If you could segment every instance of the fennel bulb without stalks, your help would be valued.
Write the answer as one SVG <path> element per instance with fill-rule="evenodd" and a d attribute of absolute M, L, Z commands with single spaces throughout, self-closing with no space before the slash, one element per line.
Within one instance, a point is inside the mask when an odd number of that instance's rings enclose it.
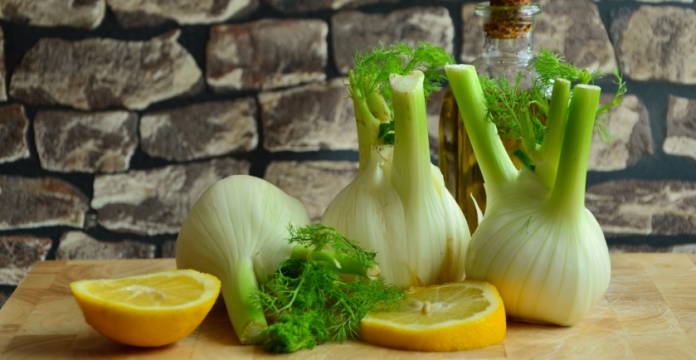
<path fill-rule="evenodd" d="M 401 287 L 420 286 L 463 280 L 465 258 L 470 235 L 467 223 L 456 202 L 446 189 L 440 170 L 430 162 L 424 85 L 430 92 L 435 84 L 424 76 L 424 72 L 430 75 L 437 73 L 431 70 L 452 61 L 445 51 L 422 44 L 417 50 L 398 43 L 390 48 L 378 48 L 356 60 L 356 68 L 349 74 L 351 95 L 355 109 L 360 149 L 360 168 L 356 177 L 329 205 L 321 220 L 323 224 L 332 226 L 367 249 L 377 252 L 376 259 L 386 280 Z M 382 127 L 392 121 L 392 112 L 384 98 L 393 99 L 393 145 L 379 134 Z"/>
<path fill-rule="evenodd" d="M 610 280 L 610 261 L 606 241 L 598 222 L 584 205 L 586 178 L 589 150 L 601 89 L 596 86 L 580 84 L 575 86 L 570 102 L 570 82 L 559 78 L 554 82 L 545 135 L 541 144 L 536 143 L 529 129 L 531 125 L 525 117 L 521 117 L 524 150 L 536 166 L 517 171 L 505 151 L 494 124 L 486 120 L 488 110 L 483 91 L 474 67 L 467 65 L 450 65 L 445 68 L 484 177 L 488 203 L 485 215 L 472 238 L 466 264 L 467 278 L 488 281 L 495 285 L 501 294 L 508 316 L 525 321 L 548 323 L 568 326 L 579 322 L 604 295 Z"/>

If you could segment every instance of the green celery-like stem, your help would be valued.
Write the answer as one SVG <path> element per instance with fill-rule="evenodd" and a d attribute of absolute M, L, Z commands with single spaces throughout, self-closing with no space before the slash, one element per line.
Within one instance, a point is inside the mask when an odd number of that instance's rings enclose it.
<path fill-rule="evenodd" d="M 540 178 L 549 189 L 553 186 L 555 181 L 564 138 L 564 133 L 566 128 L 568 111 L 568 104 L 571 84 L 570 81 L 563 79 L 555 79 L 553 87 L 550 106 L 546 124 L 546 133 L 540 151 L 540 158 L 537 162 L 537 173 Z"/>
<path fill-rule="evenodd" d="M 391 111 L 388 104 L 383 97 L 379 92 L 375 90 L 369 93 L 366 97 L 366 102 L 369 109 L 374 118 L 375 118 L 381 123 L 388 123 L 391 119 Z"/>
<path fill-rule="evenodd" d="M 359 165 L 362 170 L 369 162 L 372 149 L 372 146 L 378 144 L 379 127 L 381 120 L 373 114 L 385 115 L 382 106 L 387 106 L 383 99 L 380 100 L 381 96 L 374 91 L 366 96 L 364 91 L 355 78 L 355 75 L 351 72 L 349 76 L 351 98 L 353 102 L 357 127 L 359 151 Z"/>
<path fill-rule="evenodd" d="M 389 82 L 393 92 L 394 126 L 395 136 L 394 147 L 392 184 L 402 200 L 406 202 L 410 199 L 418 199 L 427 193 L 428 189 L 432 187 L 432 181 L 426 107 L 423 86 L 424 74 L 419 71 L 414 71 L 407 75 L 392 75 Z M 412 205 L 404 203 L 405 207 Z"/>
<path fill-rule="evenodd" d="M 369 163 L 372 147 L 376 142 L 379 132 L 379 120 L 372 115 L 365 99 L 353 96 L 353 102 L 355 113 L 358 137 L 359 153 L 359 165 L 361 169 L 365 167 Z"/>
<path fill-rule="evenodd" d="M 258 283 L 254 272 L 252 259 L 240 259 L 236 264 L 235 268 L 230 270 L 228 276 L 236 280 L 232 283 L 223 281 L 221 289 L 231 322 L 235 331 L 238 336 L 241 343 L 245 345 L 252 345 L 264 343 L 266 338 L 263 332 L 267 327 L 267 323 L 263 311 L 254 304 L 252 297 L 253 293 L 258 289 Z"/>
<path fill-rule="evenodd" d="M 373 280 L 377 279 L 381 273 L 379 266 L 375 265 L 370 267 L 366 267 L 356 259 L 351 257 L 337 257 L 333 251 L 327 251 L 325 250 L 317 251 L 311 246 L 298 245 L 293 248 L 290 257 L 294 259 L 311 259 L 321 263 L 327 267 L 335 270 L 340 273 L 363 276 Z"/>
<path fill-rule="evenodd" d="M 485 181 L 491 183 L 509 182 L 515 179 L 518 172 L 508 155 L 498 134 L 495 124 L 486 120 L 487 106 L 475 67 L 471 65 L 458 64 L 445 66 L 445 70 L 470 140 Z"/>
<path fill-rule="evenodd" d="M 559 161 L 558 172 L 549 202 L 551 206 L 562 211 L 574 212 L 584 211 L 586 179 L 590 148 L 594 126 L 597 107 L 598 107 L 601 90 L 598 86 L 579 84 L 574 89 L 568 112 L 568 118 Z"/>

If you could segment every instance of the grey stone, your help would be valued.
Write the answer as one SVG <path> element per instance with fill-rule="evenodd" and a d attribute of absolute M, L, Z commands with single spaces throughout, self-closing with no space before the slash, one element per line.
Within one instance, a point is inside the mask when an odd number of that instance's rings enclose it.
<path fill-rule="evenodd" d="M 447 9 L 443 7 L 413 7 L 407 9 L 395 11 L 385 15 L 381 14 L 371 14 L 354 11 L 343 11 L 332 16 L 331 23 L 334 58 L 338 71 L 345 74 L 353 67 L 354 52 L 371 49 L 381 43 L 387 46 L 398 40 L 410 45 L 417 45 L 419 41 L 445 48 L 451 55 L 453 51 L 454 25 Z"/>
<path fill-rule="evenodd" d="M 208 84 L 216 91 L 231 91 L 253 89 L 262 89 L 266 90 L 324 80 L 326 76 L 324 69 L 327 61 L 327 48 L 326 37 L 328 30 L 327 24 L 320 20 L 263 20 L 244 24 L 230 25 L 218 25 L 211 28 L 210 39 L 208 43 L 206 61 L 207 65 L 206 76 Z"/>
<path fill-rule="evenodd" d="M 152 244 L 141 243 L 129 240 L 113 241 L 108 241 L 98 240 L 81 231 L 71 231 L 63 234 L 60 239 L 58 248 L 56 251 L 56 260 L 63 260 L 88 259 L 119 259 L 142 258 L 154 258 L 156 246 Z"/>
<path fill-rule="evenodd" d="M 99 224 L 107 229 L 118 232 L 128 232 L 147 235 L 170 234 L 177 233 L 191 208 L 206 189 L 218 180 L 234 174 L 248 174 L 250 167 L 248 162 L 225 158 L 205 162 L 182 165 L 173 165 L 155 169 L 132 171 L 123 174 L 105 175 L 97 175 L 94 182 L 94 195 L 90 206 L 97 210 Z"/>
<path fill-rule="evenodd" d="M 255 148 L 258 142 L 258 135 L 256 121 L 257 108 L 256 101 L 252 98 L 245 99 L 195 104 L 187 107 L 145 114 L 141 120 L 140 126 L 141 146 L 144 152 L 150 156 L 179 161 L 185 161 L 221 155 L 233 152 L 249 151 Z"/>
<path fill-rule="evenodd" d="M 645 244 L 634 245 L 628 244 L 620 244 L 616 245 L 609 245 L 609 253 L 664 253 L 671 252 L 672 247 L 666 246 L 658 247 Z"/>
<path fill-rule="evenodd" d="M 115 172 L 128 170 L 130 161 L 135 151 L 137 144 L 137 114 L 125 111 L 113 111 L 93 113 L 87 113 L 71 111 L 38 111 L 34 119 L 35 141 L 41 165 L 44 169 L 61 172 L 85 172 L 89 173 L 104 172 Z"/>
<path fill-rule="evenodd" d="M 9 292 L 9 293 L 2 290 L 0 290 L 0 309 L 2 309 L 2 308 L 7 301 L 11 295 L 11 292 Z"/>
<path fill-rule="evenodd" d="M 27 52 L 12 76 L 9 94 L 16 99 L 32 105 L 63 105 L 86 110 L 122 107 L 133 109 L 143 109 L 152 103 L 199 90 L 202 80 L 202 74 L 194 59 L 177 41 L 181 31 L 176 30 L 147 41 L 128 41 L 94 38 L 73 42 L 52 38 L 43 38 Z"/>
<path fill-rule="evenodd" d="M 636 163 L 645 154 L 654 155 L 654 149 L 650 127 L 650 122 L 647 110 L 644 104 L 635 95 L 626 95 L 622 104 L 613 109 L 607 117 L 608 121 L 603 123 L 611 135 L 611 141 L 602 141 L 595 129 L 593 136 L 588 166 L 588 170 L 601 171 L 610 171 L 624 169 Z M 605 104 L 613 100 L 613 94 L 603 94 L 600 103 Z"/>
<path fill-rule="evenodd" d="M 45 260 L 47 255 L 51 248 L 52 244 L 52 240 L 48 238 L 43 238 L 26 235 L 19 235 L 17 236 L 0 236 L 0 284 L 9 285 L 17 285 L 24 279 L 36 262 Z"/>
<path fill-rule="evenodd" d="M 696 99 L 683 98 L 670 95 L 668 99 L 666 122 L 666 136 L 663 145 L 664 152 L 671 155 L 682 156 L 688 156 L 696 159 Z"/>
<path fill-rule="evenodd" d="M 617 65 L 612 44 L 602 22 L 597 6 L 590 1 L 584 0 L 572 1 L 540 0 L 534 3 L 542 6 L 543 12 L 535 17 L 536 21 L 534 38 L 536 51 L 545 48 L 562 55 L 579 67 L 594 70 L 600 69 L 605 73 L 610 73 Z M 462 51 L 460 58 L 463 62 L 470 63 L 482 54 L 482 19 L 474 14 L 474 8 L 477 4 L 465 4 L 462 8 L 462 13 L 464 28 Z"/>
<path fill-rule="evenodd" d="M 175 258 L 176 256 L 176 240 L 167 240 L 162 243 L 162 249 L 161 247 L 162 254 L 162 258 Z"/>
<path fill-rule="evenodd" d="M 263 0 L 269 5 L 275 9 L 282 12 L 295 14 L 329 9 L 334 10 L 345 8 L 353 8 L 367 4 L 382 3 L 393 3 L 400 0 L 295 0 L 291 1 L 285 0 Z"/>
<path fill-rule="evenodd" d="M 0 102 L 7 100 L 7 94 L 5 81 L 6 75 L 4 55 L 4 36 L 2 28 L 0 28 Z"/>
<path fill-rule="evenodd" d="M 0 107 L 0 163 L 10 162 L 29 157 L 30 153 L 27 140 L 27 133 L 29 125 L 29 121 L 26 117 L 23 106 L 18 104 L 13 104 Z"/>
<path fill-rule="evenodd" d="M 672 247 L 671 252 L 676 253 L 683 253 L 696 254 L 696 244 L 683 244 L 679 245 L 676 245 Z"/>
<path fill-rule="evenodd" d="M 622 70 L 631 79 L 640 81 L 657 80 L 683 84 L 696 84 L 696 54 L 693 50 L 696 46 L 696 29 L 693 25 L 696 21 L 696 11 L 690 8 L 671 6 L 641 6 L 636 10 L 632 12 L 628 10 L 618 10 L 614 12 L 611 29 L 617 56 Z"/>
<path fill-rule="evenodd" d="M 209 0 L 201 1 L 179 0 L 107 0 L 109 6 L 121 26 L 125 28 L 131 28 L 158 25 L 169 20 L 173 20 L 180 24 L 207 24 L 225 21 L 230 19 L 242 17 L 250 13 L 258 7 L 258 0 Z"/>
<path fill-rule="evenodd" d="M 681 234 L 692 235 L 696 234 L 696 182 L 678 181 L 652 181 L 632 179 L 625 180 L 614 180 L 594 185 L 587 189 L 586 198 L 586 206 L 596 217 L 605 233 L 621 235 L 629 234 L 646 235 L 674 235 Z"/>
<path fill-rule="evenodd" d="M 103 19 L 105 14 L 105 0 L 0 0 L 0 19 L 17 23 L 37 26 L 54 27 L 62 26 L 83 29 L 94 29 L 99 26 Z"/>
<path fill-rule="evenodd" d="M 264 147 L 270 151 L 303 151 L 326 150 L 358 150 L 357 135 L 353 106 L 343 79 L 334 79 L 327 82 L 307 85 L 282 91 L 266 92 L 259 94 L 259 99 L 264 137 Z"/>
<path fill-rule="evenodd" d="M 357 173 L 359 164 L 355 162 L 339 161 L 316 161 L 300 162 L 292 161 L 288 162 L 281 161 L 270 163 L 266 171 L 264 178 L 303 203 L 312 221 L 319 222 L 325 210 L 338 193 L 353 180 Z"/>
<path fill-rule="evenodd" d="M 15 176 L 0 175 L 0 230 L 43 227 L 48 226 L 67 226 L 80 228 L 84 225 L 85 214 L 89 208 L 87 197 L 72 185 L 62 180 L 50 177 L 36 178 L 31 178 Z"/>

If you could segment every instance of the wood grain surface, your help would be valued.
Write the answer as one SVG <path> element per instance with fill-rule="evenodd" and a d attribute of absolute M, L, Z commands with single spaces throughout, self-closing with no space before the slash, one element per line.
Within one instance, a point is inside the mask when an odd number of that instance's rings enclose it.
<path fill-rule="evenodd" d="M 218 301 L 202 325 L 187 338 L 169 346 L 153 349 L 142 349 L 121 345 L 99 335 L 85 321 L 69 289 L 69 282 L 80 279 L 115 278 L 175 268 L 174 259 L 136 260 L 51 261 L 38 262 L 0 311 L 0 360 L 29 359 L 281 359 L 289 358 L 318 359 L 572 359 L 696 359 L 696 255 L 682 254 L 612 254 L 612 281 L 604 298 L 582 322 L 570 328 L 509 322 L 505 342 L 488 348 L 471 351 L 447 353 L 425 353 L 390 350 L 355 341 L 338 344 L 324 344 L 313 350 L 278 356 L 264 353 L 260 346 L 241 346 L 233 331 L 222 302 Z"/>

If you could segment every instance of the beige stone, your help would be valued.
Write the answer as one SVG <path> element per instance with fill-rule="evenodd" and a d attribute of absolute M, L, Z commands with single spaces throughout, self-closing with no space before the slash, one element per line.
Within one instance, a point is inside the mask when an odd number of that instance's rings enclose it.
<path fill-rule="evenodd" d="M 23 106 L 18 104 L 10 104 L 12 105 L 0 106 L 0 163 L 12 162 L 21 159 L 30 158 L 30 154 L 27 136 L 29 126 L 29 122 L 25 114 Z"/>
<path fill-rule="evenodd" d="M 35 26 L 56 27 L 61 26 L 84 29 L 94 29 L 99 26 L 103 19 L 105 14 L 105 0 L 0 0 L 0 20 L 5 20 L 22 24 L 27 24 Z"/>
<path fill-rule="evenodd" d="M 89 208 L 89 200 L 81 191 L 71 184 L 53 177 L 31 178 L 18 176 L 0 175 L 0 205 L 0 230 L 54 226 L 67 226 L 80 228 L 84 226 L 85 215 Z"/>
<path fill-rule="evenodd" d="M 666 122 L 666 134 L 663 146 L 664 152 L 671 155 L 680 156 L 687 156 L 696 159 L 696 99 L 683 98 L 670 95 L 668 99 Z"/>
<path fill-rule="evenodd" d="M 352 8 L 363 5 L 378 3 L 393 3 L 399 0 L 294 0 L 290 1 L 286 0 L 265 0 L 263 1 L 276 10 L 286 13 L 293 13 L 291 14 L 311 12 L 322 10 L 336 10 L 344 8 Z"/>
<path fill-rule="evenodd" d="M 187 0 L 107 0 L 109 7 L 114 13 L 119 23 L 126 28 L 158 25 L 167 20 L 173 20 L 180 24 L 208 24 L 224 21 L 244 15 L 256 9 L 259 0 L 199 0 L 195 1 Z"/>
<path fill-rule="evenodd" d="M 118 232 L 128 232 L 147 235 L 173 234 L 178 232 L 189 211 L 204 191 L 215 182 L 228 176 L 238 174 L 249 174 L 250 163 L 227 158 L 223 158 L 204 162 L 181 165 L 172 165 L 156 169 L 132 171 L 123 174 L 105 175 L 97 175 L 94 182 L 94 195 L 90 205 L 97 210 L 99 224 L 110 230 Z"/>
<path fill-rule="evenodd" d="M 178 161 L 185 161 L 222 155 L 233 152 L 243 152 L 252 150 L 257 147 L 258 137 L 256 120 L 257 106 L 253 97 L 235 100 L 200 103 L 185 107 L 144 114 L 140 123 L 141 147 L 146 154 L 155 157 Z"/>
<path fill-rule="evenodd" d="M 271 162 L 266 171 L 264 178 L 278 187 L 285 192 L 301 201 L 305 206 L 312 221 L 319 222 L 324 212 L 330 203 L 340 191 L 352 181 L 357 174 L 358 168 L 358 162 L 336 161 L 309 161 L 305 162 L 287 161 Z"/>
<path fill-rule="evenodd" d="M 338 71 L 346 75 L 353 66 L 354 52 L 372 49 L 380 43 L 387 46 L 398 40 L 411 45 L 417 45 L 419 41 L 445 48 L 451 55 L 453 51 L 454 26 L 448 10 L 443 7 L 413 7 L 402 10 L 398 10 L 385 15 L 381 14 L 371 14 L 355 11 L 347 11 L 339 12 L 332 16 L 331 23 L 331 33 L 333 45 L 334 58 Z"/>
<path fill-rule="evenodd" d="M 176 30 L 147 41 L 128 41 L 94 38 L 72 42 L 54 38 L 43 38 L 29 50 L 13 73 L 10 85 L 10 95 L 20 101 L 34 105 L 62 105 L 85 110 L 121 107 L 141 110 L 155 102 L 197 91 L 202 82 L 202 73 L 192 56 L 177 41 L 181 31 Z"/>
<path fill-rule="evenodd" d="M 7 100 L 7 94 L 5 81 L 6 75 L 4 55 L 4 35 L 1 27 L 0 30 L 0 102 Z"/>
<path fill-rule="evenodd" d="M 645 153 L 650 155 L 654 153 L 648 113 L 644 104 L 635 95 L 628 95 L 624 97 L 623 103 L 614 108 L 606 117 L 606 121 L 600 121 L 607 129 L 611 137 L 610 141 L 602 141 L 596 128 L 593 136 L 589 159 L 588 170 L 599 171 L 611 171 L 624 169 L 636 163 Z M 613 99 L 613 94 L 602 94 L 601 104 L 607 103 Z"/>
<path fill-rule="evenodd" d="M 137 129 L 137 114 L 126 111 L 113 111 L 89 113 L 70 111 L 38 111 L 34 119 L 35 142 L 42 168 L 53 171 L 66 172 L 108 173 L 128 170 L 131 158 L 135 151 L 138 142 Z"/>
<path fill-rule="evenodd" d="M 233 91 L 253 89 L 261 89 L 266 90 L 326 80 L 325 68 L 327 60 L 327 41 L 328 25 L 320 20 L 271 20 L 267 19 L 249 23 L 229 25 L 218 25 L 211 28 L 210 37 L 206 51 L 206 78 L 209 85 L 216 91 Z"/>
<path fill-rule="evenodd" d="M 36 262 L 45 260 L 52 245 L 52 241 L 50 238 L 36 237 L 28 235 L 18 235 L 16 236 L 0 236 L 0 284 L 7 285 L 18 285 L 26 276 Z"/>
<path fill-rule="evenodd" d="M 622 70 L 631 79 L 641 81 L 656 80 L 684 84 L 696 84 L 696 54 L 693 50 L 696 46 L 696 29 L 693 25 L 696 21 L 696 11 L 690 8 L 671 6 L 640 6 L 637 10 L 630 12 L 623 11 L 617 12 L 612 20 L 612 36 L 614 40 L 618 59 Z"/>
<path fill-rule="evenodd" d="M 586 198 L 586 206 L 596 217 L 605 233 L 610 234 L 663 235 L 696 235 L 696 182 L 664 180 L 656 181 L 628 179 L 626 180 L 613 180 L 591 186 L 587 189 Z"/>
<path fill-rule="evenodd" d="M 259 99 L 263 128 L 265 149 L 275 152 L 280 151 L 352 150 L 358 150 L 357 135 L 353 105 L 347 88 L 344 84 L 345 79 L 337 78 L 327 82 L 312 84 L 281 91 L 265 92 L 259 94 Z"/>
<path fill-rule="evenodd" d="M 63 234 L 60 239 L 58 248 L 56 251 L 56 260 L 63 260 L 88 259 L 119 259 L 142 258 L 154 258 L 156 248 L 154 244 L 141 243 L 130 240 L 112 241 L 98 240 L 81 231 L 70 231 Z"/>

